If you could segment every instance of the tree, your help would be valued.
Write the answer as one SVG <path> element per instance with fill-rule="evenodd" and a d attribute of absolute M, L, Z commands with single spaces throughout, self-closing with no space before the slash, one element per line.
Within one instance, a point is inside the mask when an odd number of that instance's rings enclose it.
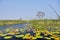
<path fill-rule="evenodd" d="M 44 17 L 45 13 L 41 11 L 38 11 L 36 16 L 40 19 L 42 19 Z"/>
<path fill-rule="evenodd" d="M 22 20 L 22 18 L 19 18 L 19 20 Z"/>

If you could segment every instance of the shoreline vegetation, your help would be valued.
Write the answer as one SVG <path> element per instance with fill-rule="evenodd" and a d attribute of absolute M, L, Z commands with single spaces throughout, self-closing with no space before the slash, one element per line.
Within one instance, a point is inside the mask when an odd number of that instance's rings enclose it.
<path fill-rule="evenodd" d="M 47 30 L 53 32 L 60 32 L 60 20 L 31 20 L 30 23 L 31 21 L 31 26 L 41 30 Z"/>
<path fill-rule="evenodd" d="M 49 25 L 50 26 L 55 25 L 56 26 L 60 26 L 60 20 L 0 20 L 0 26 L 13 24 L 18 24 L 22 23 L 29 22 L 32 24 L 40 25 L 41 26 L 45 26 Z"/>
<path fill-rule="evenodd" d="M 24 23 L 26 21 L 24 20 L 0 20 L 0 26 L 9 25 L 17 24 Z"/>

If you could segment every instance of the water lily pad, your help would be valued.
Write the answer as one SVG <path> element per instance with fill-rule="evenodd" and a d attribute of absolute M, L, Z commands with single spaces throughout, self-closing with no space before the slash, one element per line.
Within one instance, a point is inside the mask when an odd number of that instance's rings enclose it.
<path fill-rule="evenodd" d="M 13 37 L 11 36 L 6 36 L 3 38 L 7 39 L 11 39 Z"/>

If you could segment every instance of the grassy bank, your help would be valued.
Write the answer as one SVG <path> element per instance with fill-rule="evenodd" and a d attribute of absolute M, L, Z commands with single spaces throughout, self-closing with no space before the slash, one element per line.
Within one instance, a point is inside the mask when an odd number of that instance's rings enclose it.
<path fill-rule="evenodd" d="M 30 21 L 33 28 L 34 27 L 44 30 L 47 29 L 48 30 L 52 30 L 50 31 L 54 30 L 52 31 L 56 30 L 60 30 L 59 28 L 60 26 L 60 20 L 32 20 Z"/>
<path fill-rule="evenodd" d="M 7 25 L 13 24 L 17 24 L 27 22 L 24 20 L 0 20 L 0 26 Z"/>

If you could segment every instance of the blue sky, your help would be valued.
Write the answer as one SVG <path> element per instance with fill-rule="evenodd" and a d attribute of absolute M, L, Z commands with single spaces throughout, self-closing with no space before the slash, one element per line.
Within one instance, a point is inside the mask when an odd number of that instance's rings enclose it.
<path fill-rule="evenodd" d="M 54 12 L 49 6 L 48 4 L 49 4 L 56 10 L 59 15 L 60 15 L 59 12 L 60 14 L 60 7 L 59 3 L 60 5 L 60 0 L 0 0 L 0 19 L 6 19 L 4 20 L 9 19 L 20 19 L 18 18 L 27 19 L 36 19 L 37 18 L 36 15 L 38 11 L 43 11 L 45 14 L 44 18 L 57 18 L 56 14 Z"/>

